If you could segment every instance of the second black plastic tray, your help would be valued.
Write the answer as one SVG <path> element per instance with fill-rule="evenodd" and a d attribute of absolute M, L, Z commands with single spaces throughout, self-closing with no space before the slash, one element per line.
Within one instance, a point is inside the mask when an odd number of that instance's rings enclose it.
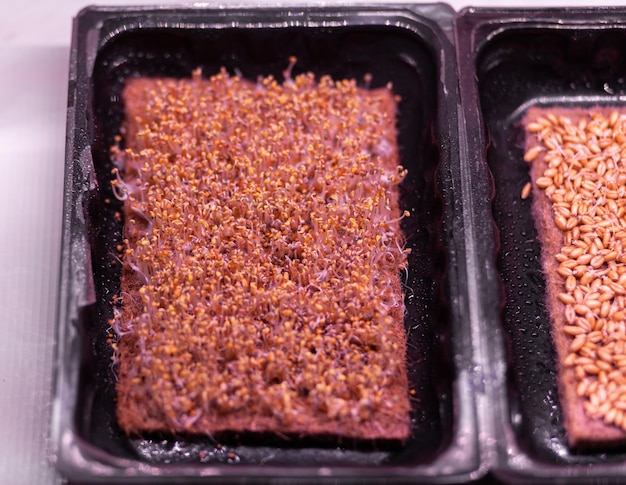
<path fill-rule="evenodd" d="M 540 245 L 531 211 L 531 199 L 521 199 L 522 188 L 529 180 L 529 165 L 523 161 L 525 137 L 522 118 L 531 106 L 553 106 L 576 107 L 600 105 L 623 105 L 626 92 L 626 11 L 619 9 L 554 9 L 532 10 L 465 9 L 457 19 L 457 44 L 462 101 L 468 136 L 466 142 L 471 179 L 468 185 L 473 193 L 475 214 L 491 214 L 492 218 L 479 215 L 474 226 L 478 253 L 488 255 L 479 269 L 477 283 L 484 319 L 482 342 L 489 351 L 484 363 L 489 375 L 491 407 L 494 413 L 493 430 L 496 455 L 495 472 L 508 479 L 527 480 L 586 480 L 624 476 L 626 455 L 622 452 L 594 451 L 578 452 L 568 448 L 557 389 L 555 356 L 545 302 L 545 281 L 540 262 Z"/>

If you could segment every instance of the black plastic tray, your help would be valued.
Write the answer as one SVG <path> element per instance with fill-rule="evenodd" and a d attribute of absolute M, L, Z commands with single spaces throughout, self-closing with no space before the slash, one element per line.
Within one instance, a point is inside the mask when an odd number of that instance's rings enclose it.
<path fill-rule="evenodd" d="M 246 477 L 318 477 L 376 479 L 383 476 L 398 479 L 410 477 L 425 482 L 468 480 L 484 472 L 472 384 L 472 333 L 461 317 L 467 314 L 466 277 L 464 270 L 465 240 L 460 194 L 456 191 L 461 171 L 458 154 L 458 89 L 453 45 L 453 12 L 447 5 L 418 5 L 317 8 L 95 8 L 84 9 L 75 20 L 70 69 L 62 268 L 53 437 L 57 466 L 67 478 L 84 481 L 141 481 L 198 480 Z M 401 187 L 401 208 L 413 213 L 402 223 L 411 250 L 406 291 L 409 380 L 418 397 L 412 407 L 413 434 L 404 447 L 388 448 L 381 445 L 326 446 L 308 441 L 231 442 L 222 444 L 209 439 L 159 436 L 128 438 L 118 429 L 114 416 L 115 378 L 111 365 L 107 320 L 112 317 L 111 297 L 119 291 L 120 268 L 113 257 L 121 240 L 122 224 L 115 214 L 121 207 L 111 193 L 111 163 L 109 152 L 124 116 L 120 93 L 126 78 L 137 76 L 187 76 L 198 66 L 209 76 L 221 67 L 250 79 L 271 74 L 280 79 L 291 55 L 298 58 L 294 71 L 361 80 L 370 73 L 372 88 L 391 82 L 399 97 L 398 126 L 401 162 L 410 172 Z"/>
<path fill-rule="evenodd" d="M 489 352 L 483 362 L 490 383 L 491 407 L 495 419 L 492 424 L 496 455 L 493 467 L 496 474 L 507 479 L 581 481 L 604 478 L 624 479 L 626 456 L 623 452 L 575 452 L 567 447 L 555 376 L 555 353 L 550 336 L 549 321 L 544 302 L 545 283 L 540 264 L 540 247 L 530 210 L 531 199 L 521 200 L 521 188 L 529 181 L 528 166 L 523 160 L 524 136 L 521 120 L 530 106 L 570 106 L 623 105 L 626 98 L 626 10 L 613 8 L 589 9 L 504 10 L 500 9 L 465 9 L 457 18 L 457 47 L 462 101 L 467 133 L 464 149 L 471 174 L 467 183 L 475 201 L 473 230 L 478 254 L 489 255 L 477 269 L 476 285 L 481 301 L 482 343 Z"/>

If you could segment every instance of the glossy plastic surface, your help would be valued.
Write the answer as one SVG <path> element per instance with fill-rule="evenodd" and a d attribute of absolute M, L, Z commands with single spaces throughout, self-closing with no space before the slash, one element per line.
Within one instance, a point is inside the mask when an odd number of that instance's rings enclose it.
<path fill-rule="evenodd" d="M 540 261 L 540 246 L 530 209 L 531 199 L 521 200 L 521 189 L 529 180 L 528 165 L 523 160 L 524 132 L 521 120 L 530 106 L 573 106 L 622 105 L 626 97 L 626 10 L 604 8 L 583 10 L 508 10 L 466 9 L 457 19 L 458 53 L 462 100 L 467 131 L 467 147 L 472 178 L 470 185 L 476 205 L 476 228 L 484 237 L 476 239 L 478 251 L 491 256 L 480 269 L 478 283 L 485 323 L 482 329 L 484 345 L 494 349 L 484 366 L 493 365 L 490 376 L 490 396 L 495 418 L 491 432 L 496 436 L 496 471 L 510 479 L 557 479 L 586 481 L 593 477 L 618 477 L 626 471 L 624 452 L 601 450 L 574 451 L 567 446 L 557 390 L 555 354 L 550 333 L 550 323 L 544 301 L 545 283 Z"/>
<path fill-rule="evenodd" d="M 177 478 L 276 477 L 411 477 L 430 482 L 464 479 L 482 474 L 479 437 L 468 370 L 472 360 L 471 338 L 460 320 L 465 311 L 465 275 L 457 270 L 457 259 L 464 259 L 464 237 L 455 187 L 459 176 L 456 66 L 450 38 L 453 14 L 445 4 L 395 7 L 265 9 L 143 8 L 139 9 L 87 8 L 76 19 L 71 60 L 65 210 L 54 431 L 58 466 L 65 475 L 82 480 L 109 480 L 166 481 Z M 181 436 L 125 437 L 115 421 L 115 379 L 107 337 L 112 295 L 119 291 L 119 265 L 112 256 L 121 240 L 122 222 L 115 216 L 121 207 L 111 194 L 111 161 L 108 153 L 124 117 L 120 95 L 125 79 L 135 76 L 187 76 L 199 66 L 207 77 L 222 67 L 250 79 L 271 74 L 280 79 L 291 55 L 298 57 L 294 73 L 330 74 L 334 79 L 372 77 L 371 88 L 393 83 L 394 92 L 401 97 L 397 117 L 401 162 L 410 172 L 401 187 L 401 208 L 412 212 L 402 223 L 411 251 L 406 287 L 407 360 L 411 388 L 417 391 L 412 410 L 412 436 L 404 446 L 390 446 L 386 443 L 353 443 L 260 437 L 232 436 L 224 444 L 208 438 Z"/>

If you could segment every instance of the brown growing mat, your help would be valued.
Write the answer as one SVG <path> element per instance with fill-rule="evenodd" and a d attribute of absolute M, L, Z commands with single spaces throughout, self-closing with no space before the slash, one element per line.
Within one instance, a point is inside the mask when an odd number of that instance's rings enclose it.
<path fill-rule="evenodd" d="M 533 183 L 532 209 L 542 247 L 542 265 L 546 281 L 546 301 L 552 324 L 552 334 L 557 353 L 558 384 L 568 442 L 574 448 L 626 444 L 626 116 L 612 108 L 590 108 L 532 108 L 525 119 L 527 136 L 525 160 L 532 164 L 530 172 Z"/>
<path fill-rule="evenodd" d="M 371 91 L 357 87 L 356 82 L 304 75 L 280 83 L 270 77 L 251 83 L 222 72 L 206 80 L 197 71 L 191 79 L 129 79 L 123 93 L 126 117 L 122 133 L 126 149 L 111 149 L 121 171 L 113 187 L 124 203 L 124 238 L 121 303 L 112 324 L 117 333 L 117 413 L 119 425 L 128 434 L 151 432 L 210 434 L 222 432 L 273 433 L 279 435 L 336 436 L 354 439 L 405 440 L 410 434 L 410 408 L 405 357 L 404 307 L 400 276 L 408 257 L 400 227 L 398 186 L 406 173 L 398 161 L 395 122 L 395 100 L 390 87 Z"/>

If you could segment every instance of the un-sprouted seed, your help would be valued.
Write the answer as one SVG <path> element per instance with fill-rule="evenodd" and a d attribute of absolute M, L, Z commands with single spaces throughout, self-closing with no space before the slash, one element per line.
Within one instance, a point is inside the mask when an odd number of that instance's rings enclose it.
<path fill-rule="evenodd" d="M 581 116 L 576 123 L 567 116 L 548 113 L 526 123 L 526 131 L 537 139 L 537 144 L 525 151 L 524 160 L 533 164 L 539 157 L 548 165 L 542 175 L 536 178 L 535 184 L 551 200 L 554 223 L 562 232 L 561 251 L 553 256 L 558 264 L 557 272 L 561 279 L 561 291 L 557 297 L 564 306 L 565 324 L 561 331 L 570 339 L 569 352 L 562 362 L 563 366 L 573 369 L 576 380 L 576 395 L 582 400 L 586 416 L 626 430 L 626 116 L 615 110 L 607 116 L 598 112 Z M 522 195 L 529 196 L 529 189 L 525 188 Z"/>

